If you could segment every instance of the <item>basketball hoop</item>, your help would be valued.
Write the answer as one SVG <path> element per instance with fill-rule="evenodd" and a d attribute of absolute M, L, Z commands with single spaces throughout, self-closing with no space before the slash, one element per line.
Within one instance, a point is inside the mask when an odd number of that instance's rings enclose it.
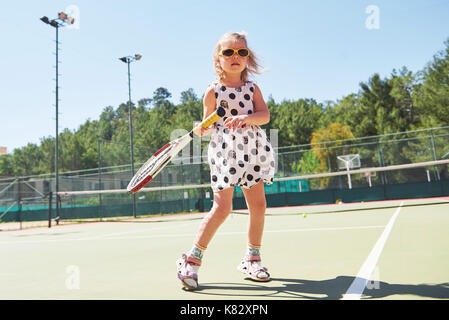
<path fill-rule="evenodd" d="M 350 169 L 360 168 L 361 166 L 360 155 L 358 154 L 348 154 L 350 155 L 345 155 L 337 156 L 338 168 L 340 170 L 347 170 L 348 172 L 347 176 L 348 178 L 348 185 L 349 189 L 352 189 L 351 177 L 349 173 Z"/>

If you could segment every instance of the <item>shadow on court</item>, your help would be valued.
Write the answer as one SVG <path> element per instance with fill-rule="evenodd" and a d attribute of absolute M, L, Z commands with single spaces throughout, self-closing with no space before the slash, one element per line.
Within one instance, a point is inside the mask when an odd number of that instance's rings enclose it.
<path fill-rule="evenodd" d="M 282 298 L 287 299 L 336 300 L 341 299 L 355 278 L 348 276 L 340 276 L 333 279 L 323 280 L 312 280 L 294 279 L 274 278 L 266 285 L 251 281 L 247 284 L 237 283 L 210 283 L 200 284 L 199 289 L 191 292 L 194 294 L 218 296 Z M 420 298 L 449 299 L 449 283 L 435 284 L 420 284 L 416 285 L 398 284 L 391 284 L 384 282 L 379 282 L 370 289 L 366 288 L 361 299 L 378 299 L 394 295 L 399 299 L 404 295 Z"/>

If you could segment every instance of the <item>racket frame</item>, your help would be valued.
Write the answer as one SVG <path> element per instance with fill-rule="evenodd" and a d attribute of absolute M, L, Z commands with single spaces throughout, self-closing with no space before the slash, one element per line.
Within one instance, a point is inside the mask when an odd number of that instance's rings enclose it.
<path fill-rule="evenodd" d="M 188 133 L 180 138 L 168 143 L 161 148 L 144 163 L 128 184 L 127 189 L 129 193 L 135 193 L 145 186 L 147 184 L 171 161 L 193 138 L 194 134 L 198 134 L 198 127 L 193 129 Z M 200 127 L 207 128 L 225 115 L 225 110 L 220 107 L 217 110 L 200 123 Z"/>

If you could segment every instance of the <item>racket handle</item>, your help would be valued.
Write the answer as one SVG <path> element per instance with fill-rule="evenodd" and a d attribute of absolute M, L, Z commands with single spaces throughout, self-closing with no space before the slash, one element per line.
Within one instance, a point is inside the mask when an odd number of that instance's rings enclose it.
<path fill-rule="evenodd" d="M 200 123 L 200 127 L 204 128 L 208 128 L 209 127 L 218 120 L 224 116 L 226 112 L 225 111 L 222 107 L 219 107 L 215 112 L 210 115 Z M 198 134 L 197 130 L 194 130 L 195 133 Z"/>
<path fill-rule="evenodd" d="M 207 128 L 225 115 L 225 110 L 221 107 L 219 107 L 216 111 L 207 117 L 206 119 L 202 121 L 201 126 L 201 127 L 206 128 Z"/>

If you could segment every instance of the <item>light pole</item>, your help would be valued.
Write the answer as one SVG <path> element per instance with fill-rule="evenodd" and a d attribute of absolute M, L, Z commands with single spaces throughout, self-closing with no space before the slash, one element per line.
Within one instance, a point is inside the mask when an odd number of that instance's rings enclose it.
<path fill-rule="evenodd" d="M 131 172 L 131 178 L 133 177 L 135 172 L 134 167 L 133 137 L 132 114 L 131 95 L 130 72 L 130 64 L 131 62 L 140 60 L 143 56 L 139 54 L 135 54 L 134 56 L 128 56 L 119 58 L 122 62 L 127 63 L 128 71 L 128 88 L 129 96 L 128 105 L 129 125 L 130 147 Z M 133 217 L 136 218 L 136 197 L 134 192 L 133 195 Z"/>
<path fill-rule="evenodd" d="M 56 29 L 56 86 L 55 94 L 56 96 L 56 125 L 55 148 L 55 186 L 56 220 L 58 224 L 60 218 L 59 213 L 59 198 L 58 194 L 59 188 L 59 169 L 58 162 L 59 158 L 58 145 L 58 120 L 59 98 L 59 85 L 58 87 L 59 72 L 58 68 L 59 62 L 58 58 L 59 46 L 58 32 L 59 28 L 64 26 L 69 25 L 74 23 L 74 18 L 69 16 L 63 12 L 58 13 L 58 18 L 50 20 L 45 16 L 39 19 L 40 20 Z"/>

